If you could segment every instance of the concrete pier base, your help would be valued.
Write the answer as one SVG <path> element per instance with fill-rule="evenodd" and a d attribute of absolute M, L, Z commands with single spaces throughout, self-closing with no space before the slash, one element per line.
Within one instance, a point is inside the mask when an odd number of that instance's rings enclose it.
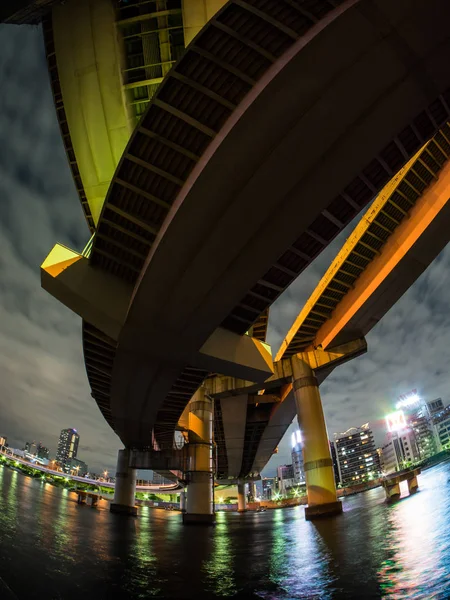
<path fill-rule="evenodd" d="M 186 492 L 184 489 L 180 494 L 180 498 L 179 505 L 181 513 L 186 511 Z"/>
<path fill-rule="evenodd" d="M 110 506 L 110 512 L 118 514 L 128 515 L 133 516 L 137 516 L 137 506 L 128 506 L 120 504 L 111 503 Z"/>
<path fill-rule="evenodd" d="M 241 512 L 245 512 L 247 509 L 247 505 L 245 491 L 245 482 L 239 482 L 237 486 L 238 494 L 238 511 Z"/>
<path fill-rule="evenodd" d="M 408 484 L 409 495 L 415 493 L 418 489 L 418 482 L 417 477 L 421 472 L 420 468 L 414 468 L 412 469 L 407 469 L 389 474 L 382 479 L 382 484 L 385 490 L 386 498 L 388 502 L 393 502 L 399 499 L 401 494 L 400 487 L 400 483 L 407 480 Z"/>
<path fill-rule="evenodd" d="M 130 458 L 129 449 L 119 450 L 116 474 L 116 480 L 114 496 L 114 500 L 110 506 L 110 511 L 114 513 L 128 515 L 137 515 L 137 508 L 135 505 L 136 481 L 136 469 L 129 467 Z"/>
<path fill-rule="evenodd" d="M 408 487 L 409 493 L 410 495 L 417 492 L 418 490 L 418 484 L 417 477 L 413 477 L 412 479 L 408 480 Z"/>
<path fill-rule="evenodd" d="M 215 514 L 202 514 L 188 513 L 184 512 L 183 515 L 183 524 L 190 525 L 215 525 Z"/>
<path fill-rule="evenodd" d="M 305 520 L 312 520 L 320 518 L 328 517 L 336 515 L 341 514 L 343 510 L 341 501 L 336 501 L 336 502 L 314 505 L 305 507 Z"/>
<path fill-rule="evenodd" d="M 399 483 L 392 483 L 394 484 L 385 486 L 385 488 L 386 498 L 388 502 L 393 502 L 399 499 L 401 494 L 400 487 Z"/>

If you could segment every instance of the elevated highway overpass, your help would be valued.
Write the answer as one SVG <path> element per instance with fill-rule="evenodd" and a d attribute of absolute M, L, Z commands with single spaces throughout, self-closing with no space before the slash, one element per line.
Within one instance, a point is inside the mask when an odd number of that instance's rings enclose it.
<path fill-rule="evenodd" d="M 181 26 L 190 42 L 196 23 L 187 0 L 181 7 L 154 13 L 132 1 L 126 7 L 107 0 L 92 3 L 68 1 L 45 16 L 43 24 L 51 81 L 62 134 L 92 239 L 83 255 L 57 246 L 42 265 L 42 285 L 82 317 L 85 360 L 93 398 L 127 448 L 160 449 L 173 446 L 173 435 L 193 395 L 185 437 L 193 449 L 204 445 L 212 413 L 203 382 L 212 372 L 258 384 L 257 393 L 278 375 L 264 342 L 269 306 L 355 216 L 359 213 L 430 139 L 448 127 L 450 96 L 450 35 L 445 21 L 450 9 L 445 0 L 312 0 L 236 0 L 214 4 L 217 11 L 182 53 L 175 39 L 160 34 Z M 216 439 L 222 438 L 223 477 L 229 476 L 228 463 L 243 478 L 263 468 L 270 444 L 264 436 L 271 422 L 280 421 L 280 435 L 296 395 L 299 415 L 299 397 L 311 391 L 320 407 L 315 376 L 311 372 L 312 357 L 320 357 L 314 369 L 323 379 L 338 362 L 366 350 L 362 337 L 417 276 L 421 267 L 403 276 L 397 290 L 384 293 L 386 276 L 371 295 L 372 311 L 361 294 L 360 309 L 348 308 L 357 285 L 355 259 L 357 247 L 336 278 L 297 321 L 276 359 L 290 361 L 291 379 L 275 388 L 275 402 L 248 400 L 240 407 L 245 423 L 241 467 L 236 447 L 231 460 L 227 420 L 222 397 L 216 405 Z M 374 257 L 410 208 L 397 199 L 383 209 L 392 217 L 379 216 L 357 243 L 368 251 L 367 278 Z M 148 47 L 141 41 L 138 66 L 131 65 L 132 48 L 127 39 L 149 39 L 151 26 L 161 61 L 147 65 Z M 437 159 L 421 157 L 417 190 L 443 167 Z M 398 270 L 433 224 L 444 222 L 445 208 L 441 207 L 405 253 L 394 266 Z M 442 237 L 420 260 L 423 268 L 447 241 Z M 99 52 L 106 47 L 123 54 L 127 68 L 120 70 L 113 52 Z M 329 469 L 327 455 L 310 461 L 318 470 Z M 214 3 L 204 1 L 203 19 Z M 375 252 L 364 247 L 368 235 Z M 63 37 L 72 24 L 70 42 Z M 449 150 L 440 137 L 444 157 Z M 350 356 L 341 348 L 350 342 Z M 204 454 L 202 470 L 211 459 Z M 113 90 L 104 104 L 105 89 Z M 416 198 L 408 197 L 413 210 Z M 327 432 L 319 427 L 318 438 Z"/>
<path fill-rule="evenodd" d="M 63 473 L 39 464 L 28 461 L 16 456 L 13 456 L 9 453 L 5 451 L 0 451 L 0 455 L 12 460 L 18 464 L 30 467 L 45 474 L 57 477 L 62 477 L 71 481 L 113 489 L 115 488 L 115 483 L 79 476 Z M 169 494 L 178 492 L 183 489 L 182 483 L 174 483 L 172 484 L 150 485 L 144 485 L 136 484 L 136 492 L 163 493 Z"/>

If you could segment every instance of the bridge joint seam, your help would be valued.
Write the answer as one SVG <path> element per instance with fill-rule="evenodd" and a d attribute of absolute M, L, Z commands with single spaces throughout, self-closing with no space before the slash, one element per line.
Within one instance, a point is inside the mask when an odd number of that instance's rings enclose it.
<path fill-rule="evenodd" d="M 170 73 L 170 77 L 176 79 L 208 97 L 213 100 L 219 103 L 231 111 L 235 110 L 237 105 L 229 101 L 218 94 L 192 79 L 180 73 L 175 70 Z"/>
<path fill-rule="evenodd" d="M 278 29 L 287 35 L 292 39 L 296 41 L 300 37 L 296 32 L 279 21 L 277 19 L 273 18 L 266 13 L 249 4 L 244 0 L 234 0 L 234 3 L 244 9 L 277 28 Z"/>
<path fill-rule="evenodd" d="M 209 137 L 213 138 L 216 136 L 217 132 L 202 123 L 196 119 L 190 116 L 186 113 L 159 99 L 156 97 L 153 101 L 153 105 L 157 106 L 168 113 L 176 117 L 195 128 L 204 133 Z"/>
<path fill-rule="evenodd" d="M 200 161 L 200 156 L 192 152 L 180 145 L 152 131 L 141 125 L 139 125 L 137 130 L 144 135 L 174 150 L 196 162 Z"/>
<path fill-rule="evenodd" d="M 256 84 L 256 80 L 250 77 L 246 74 L 235 67 L 224 61 L 208 51 L 194 44 L 189 46 L 189 49 L 209 60 L 214 63 L 218 66 L 226 70 L 230 73 L 234 75 L 252 87 Z"/>
<path fill-rule="evenodd" d="M 124 158 L 134 163 L 163 178 L 168 180 L 182 188 L 185 182 L 181 179 L 175 176 L 168 172 L 163 170 L 148 162 L 134 155 L 129 152 L 124 154 Z"/>
<path fill-rule="evenodd" d="M 254 50 L 270 62 L 275 63 L 277 59 L 275 56 L 268 52 L 248 38 L 239 34 L 234 30 L 216 19 L 213 24 L 213 26 L 221 30 L 250 48 Z"/>

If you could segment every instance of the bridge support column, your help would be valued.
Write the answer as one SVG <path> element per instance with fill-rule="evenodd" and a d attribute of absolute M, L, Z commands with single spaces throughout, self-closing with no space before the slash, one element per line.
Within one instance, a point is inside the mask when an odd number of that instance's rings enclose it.
<path fill-rule="evenodd" d="M 184 490 L 183 489 L 180 493 L 180 502 L 179 500 L 180 511 L 184 513 L 186 510 L 186 491 Z"/>
<path fill-rule="evenodd" d="M 397 500 L 399 499 L 401 494 L 399 481 L 394 480 L 391 484 L 387 484 L 383 487 L 385 487 L 386 498 L 388 502 L 392 502 Z"/>
<path fill-rule="evenodd" d="M 303 454 L 308 504 L 305 510 L 305 518 L 309 520 L 319 517 L 340 514 L 342 510 L 342 504 L 337 498 L 333 468 L 328 438 L 319 390 L 318 382 L 310 366 L 295 355 L 291 360 L 294 379 L 294 389 L 298 418 L 303 437 Z"/>
<path fill-rule="evenodd" d="M 114 496 L 114 500 L 110 507 L 111 512 L 130 515 L 137 515 L 137 508 L 135 505 L 136 479 L 136 469 L 129 467 L 130 453 L 128 449 L 119 450 L 116 472 L 116 479 Z"/>
<path fill-rule="evenodd" d="M 213 500 L 212 440 L 213 403 L 205 394 L 203 386 L 196 392 L 189 405 L 189 462 L 186 477 L 188 483 L 187 494 L 186 511 L 183 515 L 183 524 L 214 524 L 215 518 Z"/>
<path fill-rule="evenodd" d="M 411 479 L 408 480 L 408 486 L 409 494 L 413 494 L 413 493 L 417 492 L 418 488 L 418 483 L 417 478 L 416 476 Z"/>
<path fill-rule="evenodd" d="M 238 482 L 237 488 L 238 492 L 238 511 L 241 512 L 245 512 L 247 508 L 247 505 L 245 491 L 245 482 Z"/>

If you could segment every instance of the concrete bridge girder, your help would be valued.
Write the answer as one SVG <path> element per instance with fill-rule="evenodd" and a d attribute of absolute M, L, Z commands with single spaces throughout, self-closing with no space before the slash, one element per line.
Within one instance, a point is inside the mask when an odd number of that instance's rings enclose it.
<path fill-rule="evenodd" d="M 41 266 L 41 285 L 49 293 L 87 322 L 117 342 L 126 320 L 133 293 L 133 286 L 122 280 L 91 265 L 88 258 L 60 244 L 56 244 Z M 270 346 L 247 335 L 238 335 L 219 326 L 199 349 L 189 348 L 189 343 L 183 343 L 182 339 L 178 340 L 178 344 L 167 352 L 167 359 L 174 363 L 183 361 L 187 364 L 213 372 L 220 372 L 261 381 L 273 374 L 273 365 Z M 158 357 L 164 353 L 159 348 Z"/>
<path fill-rule="evenodd" d="M 318 348 L 313 351 L 300 353 L 291 358 L 278 361 L 274 364 L 274 375 L 262 385 L 227 377 L 216 376 L 205 381 L 205 387 L 213 399 L 221 404 L 221 415 L 225 438 L 225 445 L 228 461 L 229 479 L 236 479 L 240 475 L 255 476 L 259 474 L 275 451 L 281 439 L 297 414 L 301 428 L 305 427 L 303 411 L 299 409 L 299 396 L 305 394 L 295 389 L 295 382 L 298 378 L 294 371 L 293 363 L 306 365 L 317 382 L 315 396 L 316 411 L 313 421 L 321 424 L 319 417 L 323 418 L 318 386 L 335 367 L 366 352 L 367 346 L 365 339 L 359 339 L 335 348 L 331 351 L 324 351 Z M 269 419 L 260 438 L 250 471 L 244 474 L 240 472 L 237 462 L 244 454 L 244 440 L 242 436 L 242 422 L 236 427 L 235 420 L 224 412 L 228 402 L 232 402 L 235 411 L 246 412 L 249 402 L 257 402 L 261 397 L 261 404 L 271 400 L 273 404 Z M 328 439 L 323 421 L 322 434 L 325 430 L 326 443 L 321 443 L 320 452 L 326 449 L 329 455 Z M 310 460 L 332 460 L 329 456 L 321 456 Z"/>

